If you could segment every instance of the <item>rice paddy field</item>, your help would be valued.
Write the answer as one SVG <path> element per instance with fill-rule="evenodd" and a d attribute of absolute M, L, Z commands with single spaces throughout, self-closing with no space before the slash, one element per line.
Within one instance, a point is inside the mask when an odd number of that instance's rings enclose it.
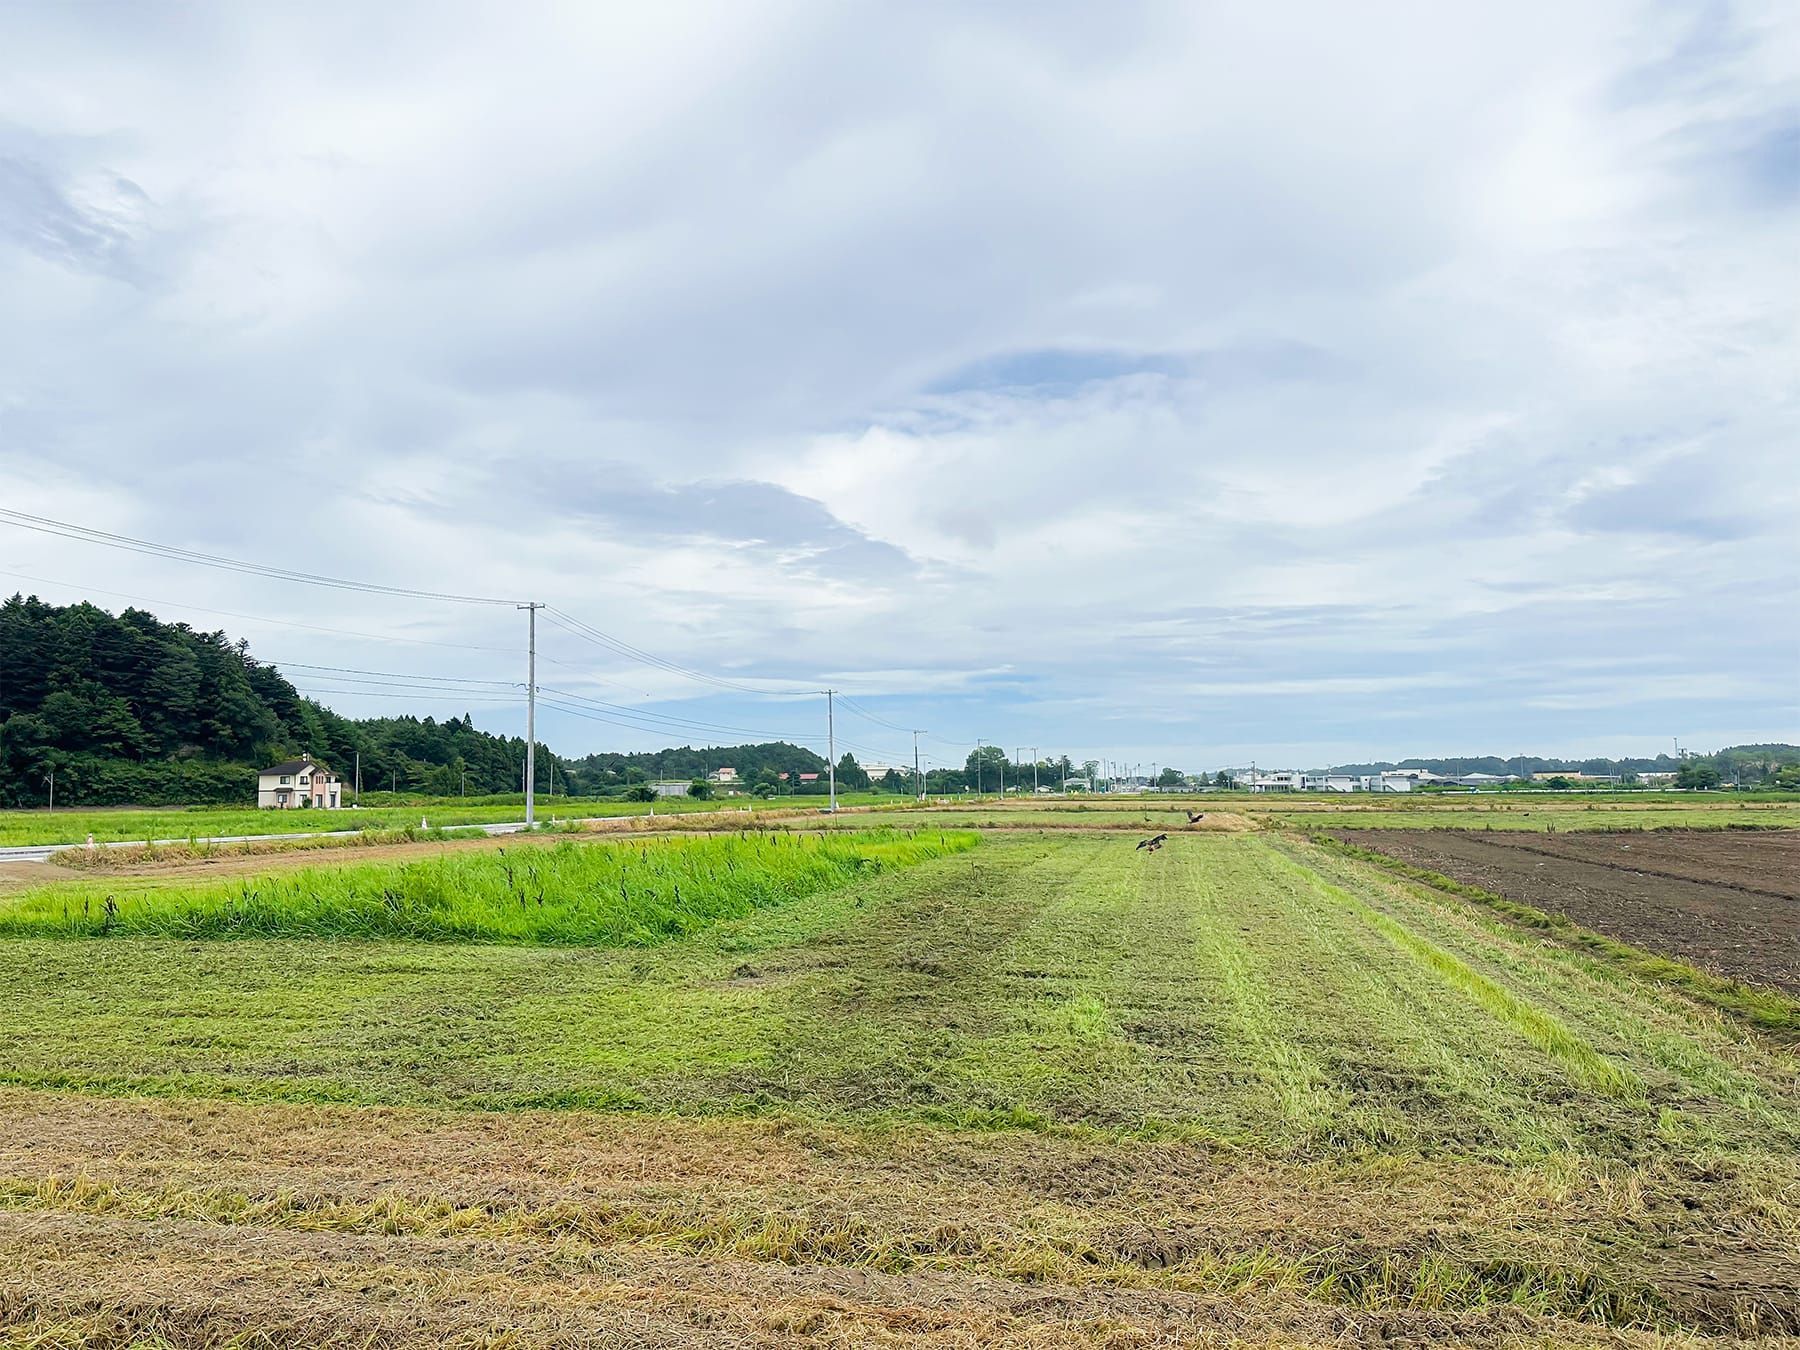
<path fill-rule="evenodd" d="M 844 816 L 832 831 L 719 831 L 622 840 L 542 838 L 475 850 L 418 844 L 403 859 L 319 861 L 254 877 L 183 873 L 53 882 L 0 896 L 0 1345 L 1318 1346 L 1352 1344 L 1683 1347 L 1793 1344 L 1800 1333 L 1800 1000 L 1542 914 L 1233 801 L 1221 826 L 1177 830 L 1155 851 L 1131 814 L 1030 803 Z M 1673 838 L 1656 855 L 1664 872 L 1689 866 Z"/>
<path fill-rule="evenodd" d="M 1189 815 L 1204 814 L 1209 820 L 1306 829 L 1437 829 L 1536 831 L 1762 828 L 1800 828 L 1800 795 L 1648 793 L 1614 794 L 1422 794 L 1365 795 L 1357 794 L 1212 794 L 1190 798 L 1142 795 L 964 801 L 940 798 L 906 809 L 909 821 L 922 824 L 977 822 L 991 828 L 1176 828 L 1189 826 Z"/>

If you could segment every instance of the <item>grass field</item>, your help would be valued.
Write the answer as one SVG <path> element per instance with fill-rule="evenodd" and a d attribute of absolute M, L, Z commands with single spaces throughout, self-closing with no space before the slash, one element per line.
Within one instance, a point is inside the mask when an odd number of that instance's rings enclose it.
<path fill-rule="evenodd" d="M 514 802 L 463 804 L 451 798 L 433 802 L 339 810 L 261 810 L 250 808 L 207 808 L 0 810 L 0 846 L 83 842 L 91 832 L 97 842 L 161 840 L 341 830 L 396 830 L 418 825 L 422 817 L 433 827 L 522 821 L 523 806 Z M 824 807 L 824 798 L 792 797 L 759 801 L 743 797 L 700 800 L 667 797 L 652 804 L 586 798 L 540 797 L 535 811 L 539 821 L 648 815 L 653 807 L 658 816 L 694 812 L 758 810 L 801 810 Z M 840 801 L 850 805 L 891 804 L 897 800 L 889 794 L 840 794 Z"/>
<path fill-rule="evenodd" d="M 1495 829 L 1521 831 L 1755 827 L 1800 828 L 1800 799 L 1793 796 L 1666 793 L 1604 795 L 1428 794 L 1363 797 L 1355 795 L 1223 794 L 1193 798 L 1132 796 L 939 803 L 908 810 L 908 820 L 930 825 L 962 822 L 1000 827 L 1139 828 L 1165 829 L 1185 827 L 1190 813 L 1301 828 Z"/>
<path fill-rule="evenodd" d="M 257 1335 L 338 1343 L 576 1343 L 576 1333 L 664 1343 L 1265 1344 L 1404 1338 L 1499 1344 L 1635 1343 L 1655 1334 L 1800 1331 L 1800 1063 L 1792 1050 L 1664 985 L 1356 859 L 1271 831 L 1184 837 L 1151 855 L 1119 835 L 1059 831 L 997 833 L 979 846 L 726 914 L 641 947 L 16 934 L 0 942 L 0 1079 L 11 1129 L 0 1143 L 0 1262 L 15 1268 L 0 1324 L 70 1344 L 223 1343 Z M 637 857 L 641 845 L 539 849 Z M 210 1295 L 224 1271 L 237 1292 L 229 1307 Z"/>
<path fill-rule="evenodd" d="M 152 935 L 188 938 L 389 936 L 444 941 L 619 945 L 652 943 L 870 874 L 973 847 L 976 833 L 934 833 L 861 832 L 825 837 L 781 833 L 660 838 L 636 844 L 562 841 L 553 847 L 444 854 L 425 861 L 327 866 L 232 881 L 166 881 L 132 889 L 118 879 L 83 885 L 54 884 L 13 897 L 0 908 L 0 936 L 50 933 L 73 937 Z"/>

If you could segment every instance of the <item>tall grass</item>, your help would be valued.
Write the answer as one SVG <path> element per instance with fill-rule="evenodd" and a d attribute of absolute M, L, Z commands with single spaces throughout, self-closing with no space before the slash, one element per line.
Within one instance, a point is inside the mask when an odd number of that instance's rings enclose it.
<path fill-rule="evenodd" d="M 68 885 L 31 892 L 0 913 L 0 935 L 72 936 L 157 935 L 186 939 L 252 937 L 376 937 L 569 945 L 646 945 L 697 930 L 719 920 L 786 903 L 876 873 L 974 847 L 980 836 L 970 832 L 871 832 L 831 837 L 753 834 L 560 845 L 451 855 L 405 864 L 364 864 L 132 892 Z"/>

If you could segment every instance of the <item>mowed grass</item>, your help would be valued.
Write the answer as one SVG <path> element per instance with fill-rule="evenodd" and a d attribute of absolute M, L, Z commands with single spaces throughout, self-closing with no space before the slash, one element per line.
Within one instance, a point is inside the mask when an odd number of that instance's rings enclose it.
<path fill-rule="evenodd" d="M 287 940 L 222 943 L 151 937 L 94 941 L 19 935 L 62 920 L 41 896 L 0 947 L 0 976 L 13 994 L 0 1025 L 0 1078 L 16 1082 L 273 1099 L 474 1106 L 594 1106 L 704 1113 L 780 1110 L 833 1119 L 897 1119 L 1199 1138 L 1291 1156 L 1402 1150 L 1545 1157 L 1566 1149 L 1629 1155 L 1663 1138 L 1778 1155 L 1800 1142 L 1795 1060 L 1697 1005 L 1344 857 L 1265 835 L 1182 839 L 1153 856 L 1114 836 L 997 837 L 964 854 L 930 842 L 885 845 L 943 852 L 912 867 L 815 887 L 769 907 L 738 900 L 670 933 L 657 906 L 603 931 L 628 949 Z M 571 846 L 582 867 L 619 865 L 652 885 L 640 844 Z M 666 862 L 753 858 L 736 840 L 666 841 Z M 493 858 L 475 875 L 498 890 L 481 911 L 492 924 L 522 908 Z M 827 845 L 793 839 L 756 845 L 766 857 L 823 862 Z"/>
<path fill-rule="evenodd" d="M 111 1274 L 129 1226 L 180 1217 L 192 1232 L 255 1229 L 258 1253 L 285 1232 L 383 1238 L 369 1261 L 403 1260 L 408 1235 L 437 1244 L 414 1259 L 441 1268 L 445 1242 L 534 1274 L 533 1297 L 564 1288 L 570 1271 L 656 1255 L 905 1274 L 958 1272 L 1067 1295 L 1100 1287 L 1225 1299 L 1247 1327 L 1276 1310 L 1325 1344 L 1377 1309 L 1416 1339 L 1464 1330 L 1441 1321 L 1511 1305 L 1484 1326 L 1498 1344 L 1566 1344 L 1574 1323 L 1718 1330 L 1800 1327 L 1795 1234 L 1800 1232 L 1800 1059 L 1710 1009 L 1358 859 L 1275 833 L 1175 837 L 1161 853 L 1136 852 L 1128 834 L 1007 834 L 837 883 L 633 947 L 278 938 L 238 941 L 17 935 L 0 939 L 0 1080 L 20 1087 L 167 1099 L 172 1171 L 142 1173 L 139 1150 L 111 1128 L 78 1127 L 101 1177 L 63 1175 L 27 1126 L 0 1198 L 34 1252 L 56 1231 L 81 1257 L 56 1268 L 80 1297 L 145 1277 Z M 628 1117 L 707 1166 L 582 1141 Z M 517 1136 L 520 1148 L 558 1151 L 497 1184 L 467 1161 Z M 290 1170 L 308 1148 L 330 1155 L 334 1130 L 352 1152 L 331 1183 Z M 28 1095 L 89 1119 L 93 1098 Z M 190 1156 L 209 1131 L 214 1152 L 225 1181 Z M 280 1118 L 293 1132 L 267 1141 L 256 1122 Z M 1683 1282 L 1722 1271 L 1726 1293 Z M 709 1169 L 737 1149 L 729 1178 Z M 436 1131 L 433 1156 L 407 1160 Z"/>
<path fill-rule="evenodd" d="M 448 854 L 416 862 L 328 866 L 229 881 L 171 882 L 130 891 L 116 884 L 58 884 L 24 893 L 0 910 L 0 935 L 49 934 L 73 938 L 155 935 L 185 938 L 320 937 L 644 946 L 845 883 L 857 877 L 972 848 L 980 837 L 972 832 L 868 832 L 829 836 L 747 832 L 607 843 L 566 841 L 547 847 Z"/>

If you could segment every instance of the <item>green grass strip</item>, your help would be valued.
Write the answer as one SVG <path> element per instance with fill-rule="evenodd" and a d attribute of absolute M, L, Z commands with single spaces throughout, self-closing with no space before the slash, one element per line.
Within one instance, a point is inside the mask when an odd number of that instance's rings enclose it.
<path fill-rule="evenodd" d="M 1690 964 L 1639 948 L 1582 926 L 1564 914 L 1553 914 L 1359 845 L 1349 844 L 1324 833 L 1311 833 L 1310 841 L 1333 852 L 1372 864 L 1394 874 L 1474 902 L 1503 915 L 1519 925 L 1552 934 L 1567 945 L 1602 956 L 1610 964 L 1630 974 L 1672 988 L 1700 1002 L 1770 1030 L 1800 1035 L 1800 1002 L 1781 993 L 1710 973 Z"/>
<path fill-rule="evenodd" d="M 446 854 L 422 861 L 318 867 L 282 874 L 130 890 L 126 884 L 67 883 L 31 891 L 0 911 L 0 936 L 93 937 L 148 935 L 184 939 L 325 937 L 591 946 L 645 946 L 697 931 L 715 922 L 782 905 L 865 877 L 973 848 L 980 836 L 970 831 L 869 831 L 825 837 L 745 832 L 735 835 L 579 843 Z"/>
<path fill-rule="evenodd" d="M 1304 874 L 1317 890 L 1339 903 L 1421 963 L 1550 1055 L 1578 1080 L 1608 1096 L 1628 1100 L 1642 1100 L 1646 1088 L 1635 1073 L 1607 1058 L 1551 1015 L 1497 983 L 1452 954 L 1303 865 L 1282 856 L 1282 863 Z"/>

